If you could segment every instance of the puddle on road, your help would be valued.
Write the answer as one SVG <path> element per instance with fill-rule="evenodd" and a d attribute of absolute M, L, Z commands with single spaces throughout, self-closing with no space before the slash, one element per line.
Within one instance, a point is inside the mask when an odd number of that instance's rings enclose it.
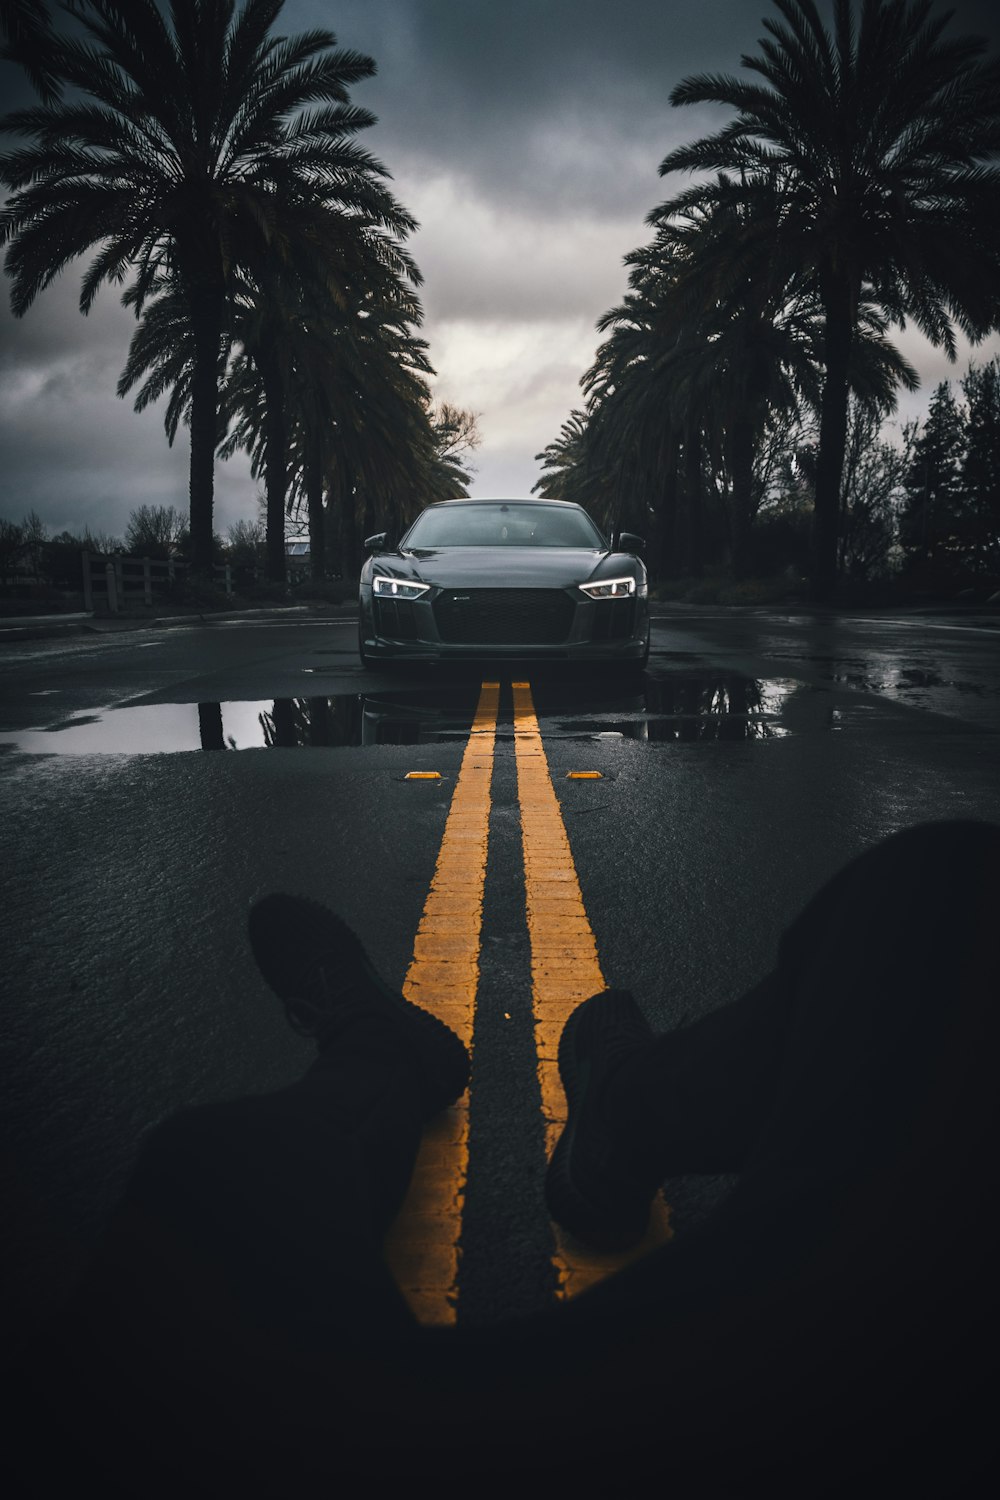
<path fill-rule="evenodd" d="M 476 702 L 450 713 L 430 704 L 385 702 L 354 694 L 328 697 L 176 704 L 140 704 L 74 715 L 41 729 L 0 734 L 0 747 L 30 754 L 124 754 L 129 755 L 310 746 L 336 747 L 387 744 L 411 744 L 467 738 Z"/>
<path fill-rule="evenodd" d="M 459 691 L 428 688 L 375 695 L 350 694 L 257 701 L 137 704 L 71 715 L 44 728 L 0 734 L 0 748 L 30 754 L 159 754 L 199 750 L 437 744 L 464 741 L 469 733 L 479 689 L 477 685 Z M 646 680 L 636 691 L 595 691 L 593 685 L 541 681 L 532 688 L 544 738 L 595 741 L 642 740 L 651 742 L 780 738 L 793 731 L 781 720 L 790 697 L 809 688 L 793 679 L 757 680 L 728 675 L 700 677 L 681 675 Z M 501 700 L 500 738 L 512 735 L 510 695 L 506 687 Z"/>
<path fill-rule="evenodd" d="M 748 679 L 739 677 L 671 678 L 646 683 L 640 711 L 627 715 L 613 712 L 562 719 L 555 722 L 555 737 L 601 739 L 617 737 L 654 742 L 705 740 L 733 740 L 782 738 L 792 731 L 781 721 L 783 709 L 790 696 L 804 686 L 793 679 Z"/>

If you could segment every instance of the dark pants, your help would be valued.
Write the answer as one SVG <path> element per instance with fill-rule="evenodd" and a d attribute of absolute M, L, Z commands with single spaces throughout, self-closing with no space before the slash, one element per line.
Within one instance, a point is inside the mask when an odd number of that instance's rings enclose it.
<path fill-rule="evenodd" d="M 623 1481 L 651 1470 L 702 1495 L 756 1484 L 813 1496 L 863 1477 L 889 1484 L 939 1474 L 954 1494 L 987 1461 L 993 1416 L 981 1361 L 992 1359 L 997 1333 L 997 937 L 1000 914 L 1000 828 L 946 822 L 905 832 L 868 851 L 826 886 L 785 933 L 774 973 L 740 1001 L 683 1030 L 660 1037 L 615 1079 L 612 1105 L 661 1174 L 738 1172 L 735 1190 L 701 1225 L 588 1293 L 531 1319 L 490 1330 L 418 1329 L 382 1261 L 379 1247 L 404 1195 L 421 1129 L 406 1060 L 387 1053 L 375 1026 L 283 1092 L 187 1111 L 152 1132 L 102 1256 L 83 1292 L 46 1347 L 45 1359 L 87 1390 L 73 1439 L 122 1480 L 144 1495 L 200 1480 L 233 1493 L 325 1490 L 339 1475 L 496 1474 L 549 1466 L 561 1475 Z"/>

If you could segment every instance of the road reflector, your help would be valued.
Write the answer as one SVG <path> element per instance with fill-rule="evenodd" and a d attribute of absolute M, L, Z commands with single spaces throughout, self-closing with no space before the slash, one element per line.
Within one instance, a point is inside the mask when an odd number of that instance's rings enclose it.
<path fill-rule="evenodd" d="M 594 770 L 588 770 L 586 771 L 571 771 L 566 773 L 566 779 L 602 779 L 602 773 Z"/>
<path fill-rule="evenodd" d="M 428 780 L 441 779 L 441 773 L 437 771 L 410 771 L 405 774 L 403 779 L 410 780 L 424 779 Z"/>

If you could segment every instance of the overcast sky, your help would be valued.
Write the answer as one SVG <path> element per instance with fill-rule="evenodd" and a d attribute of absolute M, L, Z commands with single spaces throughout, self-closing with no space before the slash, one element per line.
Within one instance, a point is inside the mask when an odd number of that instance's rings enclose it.
<path fill-rule="evenodd" d="M 389 169 L 396 194 L 422 226 L 409 243 L 423 275 L 424 329 L 436 371 L 435 396 L 479 412 L 482 435 L 473 494 L 526 495 L 540 474 L 535 458 L 580 400 L 579 380 L 598 346 L 595 322 L 627 290 L 622 256 L 649 239 L 645 214 L 680 188 L 683 178 L 659 178 L 658 163 L 673 146 L 721 125 L 729 112 L 670 107 L 670 90 L 692 71 L 739 71 L 740 54 L 756 51 L 767 0 L 287 0 L 279 28 L 288 34 L 317 26 L 334 31 L 339 45 L 370 54 L 379 71 L 351 94 L 379 118 L 363 142 Z M 0 515 L 16 520 L 33 508 L 51 528 L 123 534 L 130 510 L 143 502 L 187 508 L 187 435 L 168 448 L 158 408 L 139 415 L 114 395 L 134 322 L 107 287 L 86 319 L 78 311 L 80 270 L 72 267 L 19 321 L 11 318 L 5 286 L 0 322 Z M 217 466 L 216 530 L 256 513 L 256 487 L 244 457 Z M 923 376 L 922 393 L 901 403 L 901 416 L 921 413 L 936 381 L 964 372 L 970 352 L 963 348 L 956 368 L 909 330 L 898 339 Z M 990 0 L 958 0 L 953 28 L 987 34 L 996 44 L 999 8 Z M 24 93 L 8 68 L 0 78 L 10 101 Z M 975 353 L 982 360 L 1000 349 L 995 339 Z"/>

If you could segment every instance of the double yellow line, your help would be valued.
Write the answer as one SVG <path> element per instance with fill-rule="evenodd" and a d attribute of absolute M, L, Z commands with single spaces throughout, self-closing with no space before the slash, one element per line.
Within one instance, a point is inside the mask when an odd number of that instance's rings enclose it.
<path fill-rule="evenodd" d="M 527 921 L 530 936 L 533 1007 L 538 1074 L 549 1155 L 565 1119 L 565 1101 L 557 1069 L 557 1043 L 566 1018 L 581 1000 L 606 988 L 565 829 L 546 759 L 528 682 L 512 683 L 517 784 L 521 815 Z M 403 992 L 452 1026 L 471 1049 L 476 1000 L 495 735 L 499 709 L 499 683 L 483 683 Z M 386 1247 L 389 1264 L 419 1319 L 427 1323 L 453 1323 L 457 1308 L 458 1246 L 468 1164 L 468 1101 L 464 1098 L 426 1130 L 410 1190 Z M 597 1255 L 555 1233 L 559 1295 L 572 1295 L 669 1236 L 665 1210 L 659 1204 L 646 1240 L 627 1256 Z"/>

